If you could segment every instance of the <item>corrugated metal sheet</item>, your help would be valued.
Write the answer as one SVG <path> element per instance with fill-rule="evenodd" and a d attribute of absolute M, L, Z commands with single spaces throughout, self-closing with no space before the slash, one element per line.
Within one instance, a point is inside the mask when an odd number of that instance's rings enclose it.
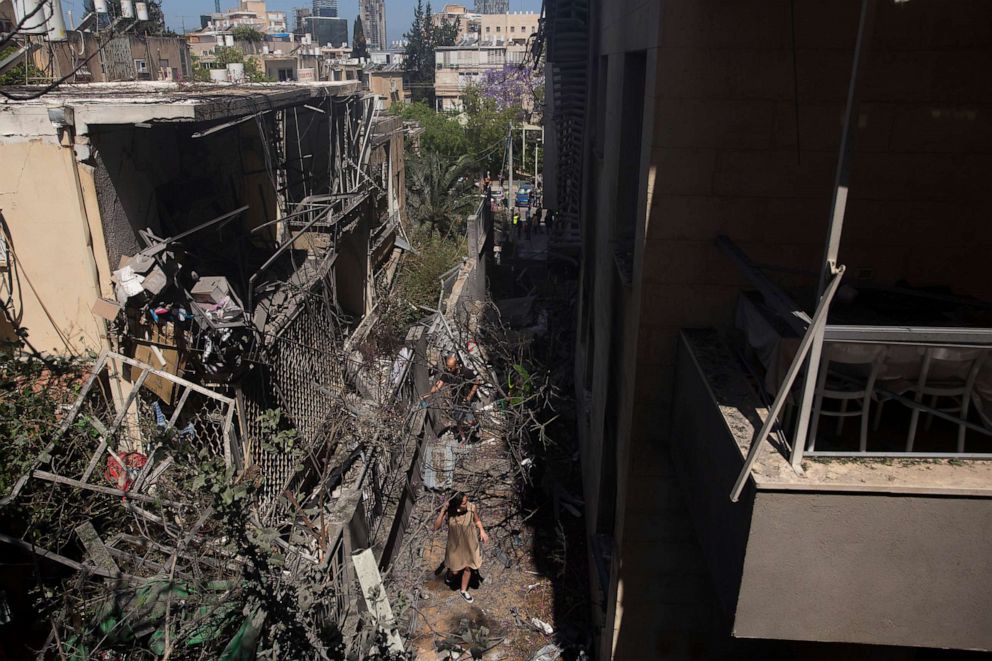
<path fill-rule="evenodd" d="M 137 75 L 131 49 L 130 39 L 126 35 L 112 39 L 104 50 L 102 55 L 108 81 L 116 81 L 135 80 Z"/>

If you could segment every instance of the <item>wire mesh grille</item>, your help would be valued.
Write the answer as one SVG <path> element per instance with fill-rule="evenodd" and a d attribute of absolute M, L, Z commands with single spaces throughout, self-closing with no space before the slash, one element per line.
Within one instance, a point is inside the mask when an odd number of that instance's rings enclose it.
<path fill-rule="evenodd" d="M 264 363 L 242 386 L 245 422 L 252 460 L 260 468 L 265 480 L 264 495 L 267 500 L 275 498 L 292 478 L 297 469 L 291 453 L 275 453 L 266 451 L 262 442 L 262 417 L 268 411 L 277 409 L 283 414 L 285 422 L 297 431 L 299 443 L 308 450 L 319 448 L 327 435 L 326 430 L 338 394 L 343 385 L 341 342 L 337 329 L 337 318 L 331 304 L 333 289 L 325 270 L 314 278 L 310 287 L 297 293 L 298 303 L 292 314 L 284 317 L 280 328 L 271 336 L 269 344 L 264 350 Z"/>

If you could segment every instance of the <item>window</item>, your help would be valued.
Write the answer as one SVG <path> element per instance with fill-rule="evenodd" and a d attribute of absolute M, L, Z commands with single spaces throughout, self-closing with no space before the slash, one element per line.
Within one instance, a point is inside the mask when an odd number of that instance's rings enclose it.
<path fill-rule="evenodd" d="M 147 67 L 145 59 L 135 59 L 134 62 L 135 68 L 138 73 L 147 73 Z"/>
<path fill-rule="evenodd" d="M 162 68 L 168 68 L 170 67 L 169 60 L 167 59 L 159 59 L 159 67 Z"/>
<path fill-rule="evenodd" d="M 501 32 L 501 27 L 499 26 L 496 27 L 496 31 L 497 33 Z"/>
<path fill-rule="evenodd" d="M 516 31 L 515 26 L 511 26 L 510 28 L 510 32 L 512 33 Z"/>
<path fill-rule="evenodd" d="M 606 122 L 606 112 L 608 85 L 608 56 L 604 55 L 600 57 L 599 68 L 599 74 L 597 82 L 598 87 L 598 91 L 593 100 L 595 107 L 595 115 L 596 119 L 595 130 L 594 150 L 597 156 L 601 159 L 603 158 L 605 142 Z"/>
<path fill-rule="evenodd" d="M 487 32 L 485 33 L 490 33 L 491 29 L 491 27 L 489 26 L 487 26 L 485 31 Z"/>
<path fill-rule="evenodd" d="M 617 172 L 617 204 L 613 239 L 618 243 L 618 250 L 627 253 L 626 257 L 632 258 L 634 240 L 638 224 L 638 200 L 641 182 L 642 125 L 645 96 L 646 56 L 643 51 L 626 53 L 624 57 L 621 99 L 622 103 L 621 112 L 619 153 L 634 166 L 621 173 Z"/>

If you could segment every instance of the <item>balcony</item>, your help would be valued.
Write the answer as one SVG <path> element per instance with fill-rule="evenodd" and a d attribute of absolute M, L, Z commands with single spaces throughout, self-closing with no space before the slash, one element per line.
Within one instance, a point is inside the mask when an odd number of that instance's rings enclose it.
<path fill-rule="evenodd" d="M 713 216 L 684 214 L 651 247 L 673 264 L 649 272 L 653 278 L 680 283 L 667 291 L 700 293 L 700 306 L 675 306 L 653 317 L 660 325 L 683 313 L 674 363 L 671 440 L 673 458 L 709 570 L 737 637 L 992 651 L 992 437 L 992 291 L 987 279 L 987 198 L 980 177 L 988 179 L 987 136 L 964 110 L 948 123 L 943 109 L 971 103 L 983 92 L 969 84 L 951 92 L 924 77 L 925 54 L 893 77 L 894 34 L 905 36 L 907 14 L 886 3 L 864 1 L 852 42 L 845 98 L 837 80 L 831 119 L 804 136 L 822 138 L 823 152 L 789 168 L 777 157 L 757 158 L 728 149 L 719 155 L 715 200 L 706 181 L 699 194 L 711 196 Z M 918 116 L 934 140 L 926 146 L 892 135 L 900 120 L 884 118 L 889 103 L 899 106 L 899 117 Z M 920 21 L 947 8 L 917 4 L 911 10 Z M 831 134 L 844 99 L 840 134 Z M 660 263 L 656 256 L 643 254 L 643 263 Z M 974 169 L 955 167 L 973 157 Z M 702 320 L 708 329 L 688 330 Z"/>
<path fill-rule="evenodd" d="M 761 394 L 753 373 L 715 330 L 685 330 L 678 344 L 672 438 L 674 458 L 704 553 L 725 610 L 733 616 L 733 635 L 743 637 L 992 650 L 992 614 L 986 606 L 992 579 L 992 462 L 917 453 L 904 459 L 866 455 L 856 451 L 807 452 L 797 470 L 790 461 L 795 440 L 779 425 L 766 443 L 753 445 L 769 418 L 769 399 Z M 745 476 L 737 503 L 731 500 L 733 486 Z"/>

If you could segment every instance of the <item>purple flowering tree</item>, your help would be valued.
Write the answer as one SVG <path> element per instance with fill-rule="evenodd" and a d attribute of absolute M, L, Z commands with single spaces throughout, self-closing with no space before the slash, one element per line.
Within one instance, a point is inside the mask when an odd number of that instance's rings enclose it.
<path fill-rule="evenodd" d="M 486 71 L 480 78 L 478 85 L 483 98 L 492 99 L 495 103 L 499 111 L 515 108 L 533 109 L 535 88 L 543 83 L 543 76 L 536 75 L 532 68 L 507 65 L 502 68 Z"/>

